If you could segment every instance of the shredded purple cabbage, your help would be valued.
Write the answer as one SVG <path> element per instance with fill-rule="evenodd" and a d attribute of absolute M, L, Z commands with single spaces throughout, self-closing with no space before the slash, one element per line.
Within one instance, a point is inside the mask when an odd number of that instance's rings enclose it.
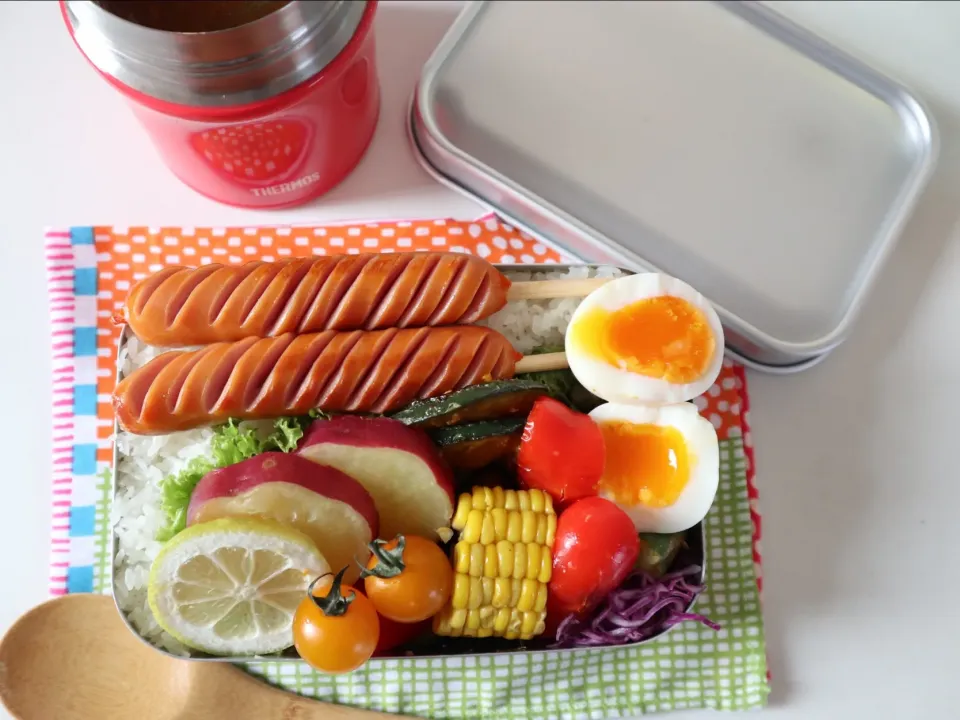
<path fill-rule="evenodd" d="M 692 601 L 704 588 L 690 581 L 700 576 L 701 567 L 694 565 L 656 578 L 641 571 L 630 574 L 621 587 L 611 593 L 591 615 L 583 618 L 568 617 L 562 621 L 557 630 L 555 648 L 610 646 L 634 643 L 656 636 L 672 626 L 685 621 L 698 622 L 716 631 L 720 629 L 720 625 L 697 613 L 686 612 Z"/>

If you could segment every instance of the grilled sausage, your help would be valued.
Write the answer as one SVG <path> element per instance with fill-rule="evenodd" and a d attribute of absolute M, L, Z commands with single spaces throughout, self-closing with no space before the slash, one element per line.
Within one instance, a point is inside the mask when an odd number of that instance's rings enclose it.
<path fill-rule="evenodd" d="M 158 434 L 224 422 L 230 418 L 251 419 L 305 414 L 313 408 L 331 411 L 384 413 L 404 406 L 414 400 L 440 395 L 469 385 L 512 376 L 518 355 L 503 335 L 479 325 L 434 328 L 390 329 L 378 331 L 325 332 L 305 335 L 286 334 L 275 338 L 248 338 L 232 343 L 218 343 L 193 351 L 167 351 L 128 375 L 118 385 L 114 394 L 115 414 L 123 428 L 136 434 Z"/>
<path fill-rule="evenodd" d="M 168 267 L 135 284 L 128 295 L 122 317 L 143 342 L 163 347 L 198 345 L 257 337 L 335 330 L 398 328 L 472 323 L 496 312 L 505 305 L 509 279 L 481 258 L 455 253 L 399 253 L 332 256 L 249 263 L 237 266 L 213 264 L 196 268 Z"/>

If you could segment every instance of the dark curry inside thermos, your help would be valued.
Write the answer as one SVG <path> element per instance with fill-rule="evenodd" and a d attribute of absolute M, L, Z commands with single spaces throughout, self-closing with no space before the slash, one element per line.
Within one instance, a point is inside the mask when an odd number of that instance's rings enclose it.
<path fill-rule="evenodd" d="M 97 4 L 109 12 L 123 19 L 145 27 L 171 32 L 214 32 L 240 26 L 262 18 L 288 4 L 288 0 L 101 0 Z"/>

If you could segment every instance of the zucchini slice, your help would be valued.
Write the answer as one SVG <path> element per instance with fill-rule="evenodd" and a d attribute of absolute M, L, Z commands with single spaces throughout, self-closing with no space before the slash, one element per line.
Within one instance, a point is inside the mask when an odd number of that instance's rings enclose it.
<path fill-rule="evenodd" d="M 656 577 L 662 576 L 670 566 L 678 553 L 685 543 L 686 531 L 671 534 L 639 533 L 640 551 L 634 567 Z"/>
<path fill-rule="evenodd" d="M 511 379 L 470 386 L 436 398 L 419 400 L 396 412 L 391 417 L 408 425 L 414 425 L 427 429 L 444 427 L 478 421 L 493 420 L 514 416 L 527 416 L 536 398 L 549 394 L 548 388 L 543 384 L 523 379 Z"/>
<path fill-rule="evenodd" d="M 499 460 L 515 455 L 519 447 L 526 419 L 521 417 L 502 420 L 477 422 L 431 430 L 430 437 L 439 447 L 442 455 L 454 470 L 476 470 Z"/>

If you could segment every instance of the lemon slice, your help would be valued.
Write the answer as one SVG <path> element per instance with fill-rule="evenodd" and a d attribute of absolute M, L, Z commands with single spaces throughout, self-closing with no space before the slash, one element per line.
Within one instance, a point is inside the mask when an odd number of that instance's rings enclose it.
<path fill-rule="evenodd" d="M 227 518 L 194 525 L 179 533 L 164 546 L 152 565 L 148 588 L 148 603 L 159 625 L 186 646 L 215 655 L 259 655 L 277 652 L 293 645 L 291 621 L 311 579 L 331 571 L 328 563 L 310 539 L 300 532 L 277 523 L 258 519 Z"/>

